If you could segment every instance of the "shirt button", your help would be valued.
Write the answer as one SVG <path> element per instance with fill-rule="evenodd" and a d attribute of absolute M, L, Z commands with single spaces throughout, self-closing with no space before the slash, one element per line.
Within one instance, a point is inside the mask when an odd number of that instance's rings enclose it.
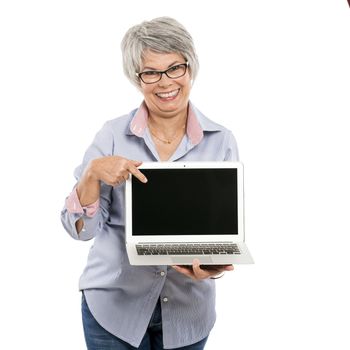
<path fill-rule="evenodd" d="M 168 302 L 168 298 L 166 297 L 164 297 L 163 300 L 164 303 L 167 303 Z"/>
<path fill-rule="evenodd" d="M 163 271 L 161 271 L 160 274 L 162 277 L 165 276 L 165 272 Z"/>

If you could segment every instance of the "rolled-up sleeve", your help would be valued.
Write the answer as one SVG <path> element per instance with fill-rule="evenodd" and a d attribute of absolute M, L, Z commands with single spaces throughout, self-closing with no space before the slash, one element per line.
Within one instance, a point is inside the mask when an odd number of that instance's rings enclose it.
<path fill-rule="evenodd" d="M 111 195 L 112 187 L 101 182 L 100 196 L 98 209 L 94 211 L 92 216 L 84 207 L 83 210 L 72 210 L 69 207 L 72 197 L 74 200 L 75 185 L 71 195 L 66 198 L 64 206 L 61 212 L 61 221 L 65 230 L 69 233 L 72 238 L 79 240 L 89 240 L 95 237 L 102 229 L 103 225 L 109 217 L 109 207 L 111 203 Z M 82 164 L 75 169 L 74 175 L 78 183 L 88 163 L 92 160 L 100 157 L 112 155 L 114 146 L 113 136 L 108 121 L 95 137 L 93 142 L 85 153 Z M 81 217 L 84 221 L 84 225 L 82 230 L 79 234 L 76 229 L 76 223 Z"/>

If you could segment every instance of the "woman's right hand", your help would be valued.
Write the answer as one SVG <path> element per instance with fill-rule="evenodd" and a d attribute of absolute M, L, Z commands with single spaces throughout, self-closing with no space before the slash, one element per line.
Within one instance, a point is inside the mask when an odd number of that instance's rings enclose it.
<path fill-rule="evenodd" d="M 90 161 L 84 172 L 84 173 L 77 186 L 77 192 L 80 203 L 82 206 L 86 206 L 96 202 L 100 197 L 100 181 L 101 181 L 108 185 L 115 186 L 119 185 L 128 179 L 130 174 L 132 174 L 142 182 L 146 184 L 147 178 L 137 169 L 143 162 L 131 160 L 118 156 L 107 156 L 99 158 Z M 84 226 L 84 221 L 82 217 L 76 221 L 76 229 L 79 234 Z"/>
<path fill-rule="evenodd" d="M 91 160 L 86 170 L 85 175 L 91 180 L 102 181 L 108 185 L 115 186 L 119 185 L 128 179 L 130 174 L 133 175 L 141 181 L 141 182 L 146 183 L 147 179 L 141 172 L 138 168 L 142 163 L 141 161 L 130 160 L 119 156 L 107 156 Z"/>

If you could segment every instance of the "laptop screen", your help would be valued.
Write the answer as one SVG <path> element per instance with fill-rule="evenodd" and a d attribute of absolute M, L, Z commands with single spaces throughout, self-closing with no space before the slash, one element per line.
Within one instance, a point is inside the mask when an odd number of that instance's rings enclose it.
<path fill-rule="evenodd" d="M 237 169 L 233 168 L 224 168 L 178 169 L 171 168 L 167 169 L 141 169 L 149 181 L 145 184 L 132 176 L 132 235 L 138 236 L 153 235 L 213 235 L 238 234 Z"/>

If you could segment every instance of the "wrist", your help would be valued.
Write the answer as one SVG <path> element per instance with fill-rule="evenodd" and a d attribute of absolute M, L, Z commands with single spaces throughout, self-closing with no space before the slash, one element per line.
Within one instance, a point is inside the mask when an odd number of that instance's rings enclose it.
<path fill-rule="evenodd" d="M 95 168 L 95 164 L 93 160 L 91 161 L 90 161 L 83 174 L 83 181 L 87 183 L 99 183 L 99 179 Z"/>
<path fill-rule="evenodd" d="M 84 172 L 83 176 L 78 183 L 76 188 L 79 199 L 82 206 L 86 206 L 90 205 L 98 200 L 100 196 L 100 181 L 96 177 L 94 172 L 89 166 Z"/>

